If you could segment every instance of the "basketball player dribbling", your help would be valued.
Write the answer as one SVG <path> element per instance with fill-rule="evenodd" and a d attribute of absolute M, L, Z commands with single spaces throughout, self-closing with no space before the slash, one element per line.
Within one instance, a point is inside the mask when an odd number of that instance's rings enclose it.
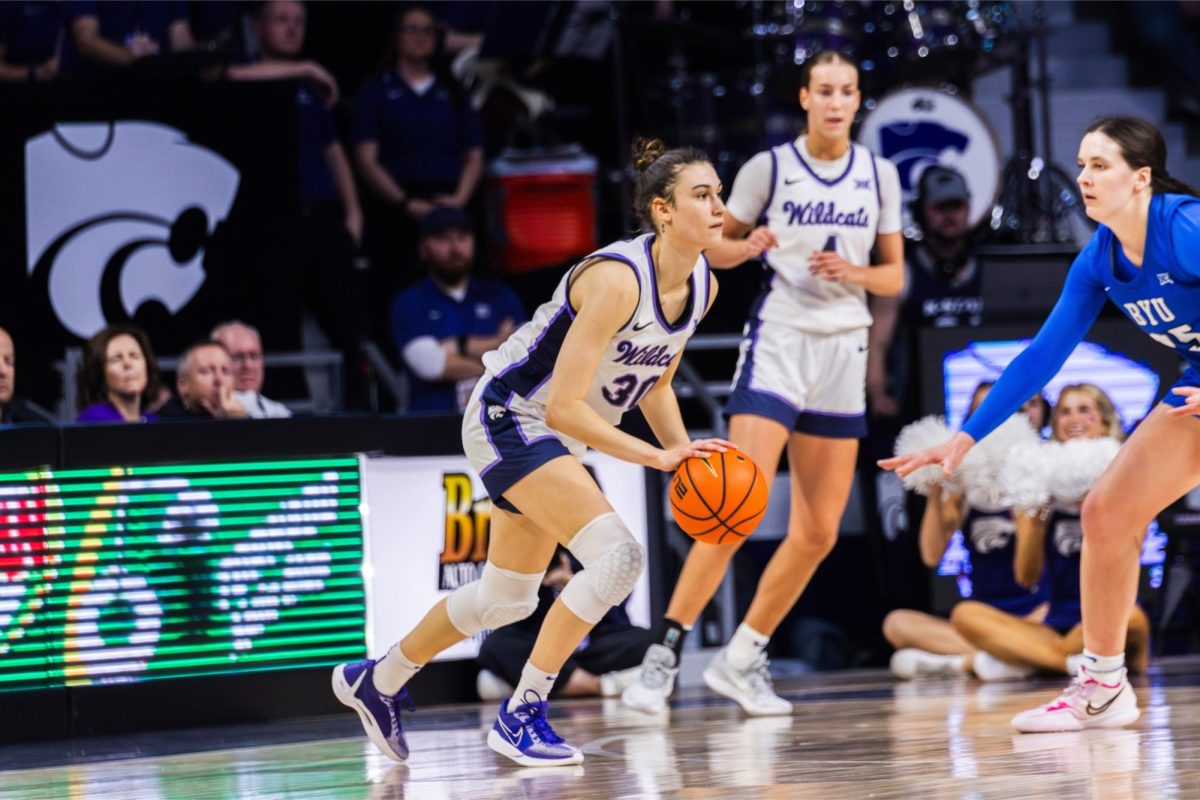
<path fill-rule="evenodd" d="M 794 141 L 757 154 L 739 171 L 730 198 L 721 244 L 706 252 L 713 267 L 728 268 L 761 254 L 768 271 L 765 288 L 752 307 L 726 413 L 731 416 L 729 438 L 762 469 L 768 488 L 772 485 L 781 453 L 787 448 L 792 498 L 787 533 L 765 569 L 745 619 L 703 674 L 709 688 L 735 700 L 751 715 L 790 714 L 793 706 L 774 692 L 766 664 L 765 646 L 833 546 L 853 480 L 859 440 L 865 433 L 865 377 L 868 326 L 867 293 L 894 295 L 900 293 L 904 277 L 899 178 L 895 166 L 850 141 L 851 126 L 860 101 L 857 68 L 838 52 L 821 52 L 805 65 L 799 100 L 807 115 L 807 132 Z M 736 548 L 698 543 L 692 544 L 662 624 L 662 643 L 648 648 L 639 680 L 623 692 L 625 705 L 651 713 L 663 709 L 673 686 L 683 639 L 718 588 Z M 765 217 L 765 226 L 754 228 L 751 221 Z M 873 247 L 880 263 L 870 263 Z"/>
<path fill-rule="evenodd" d="M 1164 137 L 1153 125 L 1136 117 L 1113 116 L 1099 119 L 1088 128 L 1078 148 L 1078 181 L 1087 215 L 1100 225 L 1071 267 L 1058 302 L 1031 344 L 1007 367 L 980 408 L 959 433 L 942 445 L 879 463 L 903 476 L 925 465 L 940 463 L 946 475 L 953 473 L 971 447 L 1003 421 L 1027 397 L 1051 380 L 1094 322 L 1108 298 L 1153 339 L 1177 351 L 1188 365 L 1180 380 L 1135 430 L 1087 495 L 1081 510 L 1082 536 L 1080 579 L 1084 655 L 1079 670 L 1065 691 L 1051 703 L 1017 714 L 1011 724 L 1020 732 L 1070 731 L 1130 725 L 1141 714 L 1125 668 L 1127 627 L 1136 597 L 1141 539 L 1154 516 L 1200 482 L 1200 270 L 1193 255 L 1200 246 L 1200 202 L 1194 189 L 1168 175 Z"/>
<path fill-rule="evenodd" d="M 562 665 L 602 616 L 629 594 L 643 570 L 644 552 L 579 460 L 588 447 L 636 464 L 672 472 L 685 458 L 723 452 L 732 445 L 720 439 L 689 440 L 671 383 L 684 346 L 716 296 L 717 285 L 701 252 L 720 242 L 724 213 L 719 180 L 705 153 L 691 148 L 666 150 L 660 140 L 635 143 L 635 210 L 650 233 L 609 245 L 582 260 L 564 276 L 553 296 L 497 350 L 484 355 L 485 372 L 466 409 L 463 426 L 464 449 L 493 502 L 488 559 L 481 578 L 436 603 L 417 626 L 382 658 L 337 666 L 332 677 L 337 698 L 358 712 L 371 742 L 394 761 L 409 756 L 400 718 L 401 706 L 411 709 L 404 684 L 436 654 L 464 638 L 523 619 L 536 609 L 542 576 L 559 542 L 585 567 L 570 579 L 549 611 L 513 695 L 502 702 L 487 744 L 494 750 L 527 767 L 581 763 L 584 754 L 557 735 L 547 719 L 547 697 Z M 655 447 L 616 428 L 624 412 L 639 406 L 663 448 Z"/>

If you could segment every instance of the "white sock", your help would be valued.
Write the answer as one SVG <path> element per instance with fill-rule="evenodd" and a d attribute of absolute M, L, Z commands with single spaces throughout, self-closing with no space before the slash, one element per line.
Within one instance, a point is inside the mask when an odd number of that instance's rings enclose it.
<path fill-rule="evenodd" d="M 769 641 L 769 636 L 758 632 L 744 622 L 739 625 L 726 648 L 726 659 L 734 669 L 743 670 L 750 666 L 759 656 L 765 648 Z"/>
<path fill-rule="evenodd" d="M 557 677 L 557 673 L 547 673 L 535 667 L 531 662 L 527 661 L 522 671 L 520 681 L 514 690 L 507 705 L 507 711 L 511 713 L 522 704 L 539 702 L 547 699 Z"/>
<path fill-rule="evenodd" d="M 403 687 L 422 666 L 405 657 L 398 642 L 389 649 L 385 657 L 378 660 L 375 666 L 373 678 L 373 684 L 376 690 L 382 694 L 390 696 L 398 693 Z"/>
<path fill-rule="evenodd" d="M 1103 680 L 1116 677 L 1116 673 L 1125 667 L 1125 656 L 1123 652 L 1117 655 L 1107 656 L 1098 655 L 1085 648 L 1083 652 L 1083 668 L 1090 674 Z"/>

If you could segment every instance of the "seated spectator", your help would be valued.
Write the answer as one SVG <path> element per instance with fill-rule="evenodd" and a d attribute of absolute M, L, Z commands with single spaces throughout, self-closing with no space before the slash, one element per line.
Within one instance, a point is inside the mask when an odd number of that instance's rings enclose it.
<path fill-rule="evenodd" d="M 54 419 L 49 413 L 31 402 L 15 396 L 16 369 L 15 364 L 15 349 L 12 339 L 5 329 L 0 328 L 0 425 L 27 423 L 53 423 Z"/>
<path fill-rule="evenodd" d="M 1017 544 L 1030 520 L 1010 508 L 970 503 L 965 497 L 966 487 L 960 486 L 956 492 L 933 486 L 920 522 L 918 545 L 924 566 L 937 570 L 956 531 L 961 531 L 962 543 L 970 555 L 971 602 L 983 604 L 1040 624 L 1047 612 L 1045 589 L 1038 584 L 1039 575 L 1016 576 Z M 949 620 L 915 609 L 893 609 L 883 620 L 883 635 L 896 650 L 889 665 L 896 676 L 907 680 L 923 675 L 953 676 L 974 675 L 987 680 L 1024 676 L 1025 672 L 979 651 L 955 631 Z M 1046 421 L 1046 404 L 1039 393 L 1020 409 L 1035 430 L 1041 430 Z M 973 392 L 967 415 L 974 413 L 994 384 L 983 380 Z"/>
<path fill-rule="evenodd" d="M 159 411 L 163 418 L 185 418 L 238 419 L 247 417 L 247 411 L 234 395 L 233 362 L 227 349 L 219 341 L 207 341 L 194 344 L 186 350 L 179 364 L 176 381 L 177 399 L 172 399 Z"/>
<path fill-rule="evenodd" d="M 63 54 L 65 69 L 80 74 L 94 73 L 99 70 L 126 67 L 144 57 L 190 50 L 195 47 L 188 20 L 187 2 L 135 2 L 124 0 L 107 0 L 103 2 L 68 2 L 66 6 L 67 28 Z"/>
<path fill-rule="evenodd" d="M 413 257 L 421 219 L 438 205 L 466 208 L 474 196 L 483 172 L 483 130 L 459 84 L 446 72 L 436 68 L 439 31 L 432 13 L 423 6 L 408 6 L 396 14 L 386 71 L 364 87 L 356 109 L 353 139 L 356 163 L 374 202 L 367 207 L 371 214 L 367 244 L 371 262 L 369 299 L 385 302 L 398 288 L 412 281 Z M 378 322 L 383 323 L 383 306 L 373 309 Z M 375 336 L 386 335 L 382 329 L 372 331 Z"/>
<path fill-rule="evenodd" d="M 59 71 L 59 45 L 63 29 L 63 3 L 36 0 L 31 2 L 12 2 L 0 3 L 0 80 L 17 82 L 44 81 L 54 78 Z"/>
<path fill-rule="evenodd" d="M 496 282 L 471 277 L 475 254 L 474 235 L 470 219 L 459 209 L 445 207 L 434 210 L 423 219 L 418 253 L 428 272 L 425 280 L 396 296 L 391 307 L 393 339 L 403 364 L 412 377 L 408 411 L 462 411 L 483 370 L 482 356 L 500 345 L 526 317 L 520 302 L 513 290 Z"/>
<path fill-rule="evenodd" d="M 160 373 L 147 336 L 141 329 L 130 325 L 119 325 L 102 329 L 88 341 L 79 377 L 80 404 L 82 410 L 77 417 L 77 422 L 141 422 L 156 421 L 158 416 L 148 411 L 149 405 L 157 399 L 160 386 Z"/>
<path fill-rule="evenodd" d="M 1017 581 L 1027 583 L 1041 579 L 1048 599 L 1048 608 L 1042 620 L 1031 620 L 970 599 L 956 605 L 950 617 L 954 631 L 976 650 L 975 661 L 986 652 L 994 663 L 1006 664 L 1008 672 L 1076 675 L 1083 660 L 1084 640 L 1080 575 L 1083 538 L 1081 509 L 1089 487 L 1076 485 L 1084 493 L 1074 497 L 1051 496 L 1042 513 L 1025 515 L 1027 524 L 1018 528 L 1014 572 Z M 1060 443 L 1107 437 L 1122 441 L 1125 434 L 1117 411 L 1109 395 L 1094 384 L 1082 383 L 1063 386 L 1052 411 L 1050 425 L 1053 440 Z M 1145 611 L 1134 603 L 1127 619 L 1124 651 L 1129 673 L 1144 674 L 1149 663 L 1150 623 Z M 1070 461 L 1060 458 L 1055 467 L 1074 475 L 1099 474 L 1078 459 L 1094 459 L 1096 451 L 1077 451 Z M 1140 547 L 1141 541 L 1131 536 L 1130 547 Z"/>
<path fill-rule="evenodd" d="M 651 631 L 632 625 L 622 603 L 612 608 L 593 629 L 578 650 L 565 662 L 549 697 L 595 696 L 618 697 L 626 686 L 637 679 L 645 650 L 657 639 Z M 520 680 L 522 669 L 529 657 L 542 622 L 557 596 L 574 573 L 572 562 L 564 548 L 558 548 L 539 590 L 539 606 L 528 618 L 491 632 L 483 641 L 477 659 L 482 668 L 477 681 L 477 689 L 482 700 L 498 700 L 510 695 Z"/>
<path fill-rule="evenodd" d="M 292 412 L 283 404 L 264 397 L 261 392 L 264 382 L 264 363 L 261 337 L 257 328 L 235 320 L 219 324 L 210 335 L 213 340 L 221 343 L 229 353 L 233 364 L 234 397 L 245 409 L 250 418 L 276 418 L 292 416 Z"/>

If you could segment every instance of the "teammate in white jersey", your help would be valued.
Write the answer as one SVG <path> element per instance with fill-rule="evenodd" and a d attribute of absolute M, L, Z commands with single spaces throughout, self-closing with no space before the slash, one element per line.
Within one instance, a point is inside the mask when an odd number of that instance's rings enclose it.
<path fill-rule="evenodd" d="M 768 640 L 800 596 L 817 567 L 833 547 L 852 484 L 859 438 L 865 434 L 865 382 L 867 335 L 871 320 L 865 294 L 897 295 L 903 282 L 899 179 L 894 165 L 851 141 L 850 128 L 860 101 L 857 68 L 838 52 L 822 52 L 807 62 L 798 100 L 807 113 L 807 135 L 754 156 L 737 175 L 729 201 L 721 245 L 706 251 L 712 266 L 725 269 L 761 255 L 767 270 L 766 287 L 751 309 L 729 403 L 730 439 L 759 465 L 771 487 L 782 451 L 787 448 L 791 479 L 791 506 L 787 534 L 762 574 L 753 602 L 729 645 L 718 653 L 703 675 L 710 688 L 736 700 L 750 715 L 790 714 L 792 704 L 774 694 L 764 652 Z M 673 687 L 682 640 L 720 585 L 736 547 L 694 543 L 685 562 L 662 624 L 662 642 L 648 648 L 640 679 L 623 693 L 625 705 L 651 712 L 662 709 Z"/>
<path fill-rule="evenodd" d="M 337 666 L 332 679 L 338 699 L 358 712 L 370 739 L 389 757 L 402 761 L 409 753 L 400 722 L 400 706 L 408 704 L 404 684 L 436 654 L 464 638 L 523 619 L 537 608 L 540 582 L 559 542 L 586 567 L 570 580 L 549 611 L 514 694 L 502 702 L 487 744 L 519 764 L 537 766 L 580 763 L 583 752 L 566 744 L 548 724 L 546 699 L 563 663 L 605 613 L 629 594 L 641 573 L 645 554 L 579 460 L 587 446 L 636 464 L 671 472 L 686 458 L 724 451 L 731 444 L 719 439 L 689 440 L 671 383 L 684 345 L 715 297 L 717 287 L 701 251 L 720 243 L 724 216 L 719 180 L 704 152 L 690 148 L 666 150 L 661 141 L 635 143 L 637 178 L 634 203 L 648 234 L 598 250 L 567 272 L 553 297 L 498 349 L 484 357 L 486 371 L 466 408 L 463 429 L 465 451 L 493 501 L 488 559 L 480 579 L 451 593 L 381 659 Z M 623 411 L 639 406 L 662 446 L 661 450 L 616 428 Z"/>

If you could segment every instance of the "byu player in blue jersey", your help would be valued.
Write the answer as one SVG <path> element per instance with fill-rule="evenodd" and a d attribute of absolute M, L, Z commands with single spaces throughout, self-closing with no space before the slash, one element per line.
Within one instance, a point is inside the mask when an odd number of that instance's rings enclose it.
<path fill-rule="evenodd" d="M 860 437 L 865 434 L 865 385 L 868 327 L 867 293 L 897 295 L 903 283 L 899 180 L 895 166 L 851 141 L 849 132 L 861 98 L 856 67 L 838 52 L 816 54 L 806 65 L 798 100 L 807 113 L 807 131 L 795 140 L 755 155 L 739 172 L 731 192 L 722 243 L 706 252 L 714 267 L 733 267 L 761 254 L 767 270 L 766 286 L 750 311 L 726 414 L 730 416 L 729 438 L 759 465 L 770 488 L 782 453 L 787 450 L 791 484 L 791 509 L 787 532 L 764 571 L 743 622 L 703 675 L 709 687 L 737 701 L 752 716 L 790 714 L 793 706 L 773 692 L 764 647 L 833 546 L 852 485 Z M 647 649 L 641 679 L 622 694 L 625 705 L 649 712 L 663 708 L 671 690 L 683 634 L 694 624 L 722 581 L 736 547 L 693 543 L 662 623 L 662 642 Z"/>
<path fill-rule="evenodd" d="M 480 579 L 455 590 L 433 607 L 416 627 L 381 659 L 340 665 L 332 673 L 337 698 L 358 712 L 369 738 L 390 758 L 400 761 L 409 755 L 400 720 L 407 681 L 439 652 L 470 636 L 524 619 L 537 609 L 540 583 L 558 543 L 566 547 L 585 568 L 569 580 L 548 613 L 512 697 L 504 699 L 487 741 L 490 748 L 526 767 L 578 764 L 584 755 L 556 734 L 547 720 L 547 698 L 560 669 L 595 624 L 630 593 L 642 571 L 645 553 L 579 460 L 587 446 L 635 464 L 671 472 L 687 458 L 725 451 L 730 444 L 718 438 L 690 441 L 671 385 L 684 345 L 713 301 L 717 286 L 702 253 L 720 241 L 724 211 L 717 174 L 703 152 L 690 148 L 666 150 L 660 140 L 635 144 L 637 176 L 634 205 L 649 232 L 628 242 L 616 242 L 583 259 L 564 276 L 553 296 L 497 350 L 484 356 L 485 373 L 467 405 L 463 427 L 464 449 L 493 502 L 487 562 Z M 616 428 L 621 414 L 639 406 L 662 447 L 655 447 Z"/>
<path fill-rule="evenodd" d="M 1192 188 L 1169 176 L 1166 169 L 1166 148 L 1161 133 L 1151 124 L 1138 118 L 1115 116 L 1100 119 L 1089 127 L 1079 146 L 1079 184 L 1087 214 L 1101 225 L 1071 267 L 1058 303 L 1031 344 L 1010 364 L 977 414 L 946 444 L 878 463 L 903 475 L 928 464 L 940 464 L 948 475 L 956 469 L 971 446 L 1005 419 L 1030 393 L 1042 387 L 1056 373 L 1097 317 L 1107 297 L 1153 339 L 1178 351 L 1188 365 L 1181 379 L 1139 426 L 1088 495 L 1082 509 L 1081 592 L 1085 662 L 1067 690 L 1052 703 L 1016 716 L 1013 727 L 1024 732 L 1126 726 L 1137 719 L 1140 712 L 1125 669 L 1126 624 L 1136 596 L 1141 541 L 1148 524 L 1160 511 L 1200 483 L 1200 323 L 1200 263 L 1194 259 L 1200 248 L 1200 202 Z"/>

